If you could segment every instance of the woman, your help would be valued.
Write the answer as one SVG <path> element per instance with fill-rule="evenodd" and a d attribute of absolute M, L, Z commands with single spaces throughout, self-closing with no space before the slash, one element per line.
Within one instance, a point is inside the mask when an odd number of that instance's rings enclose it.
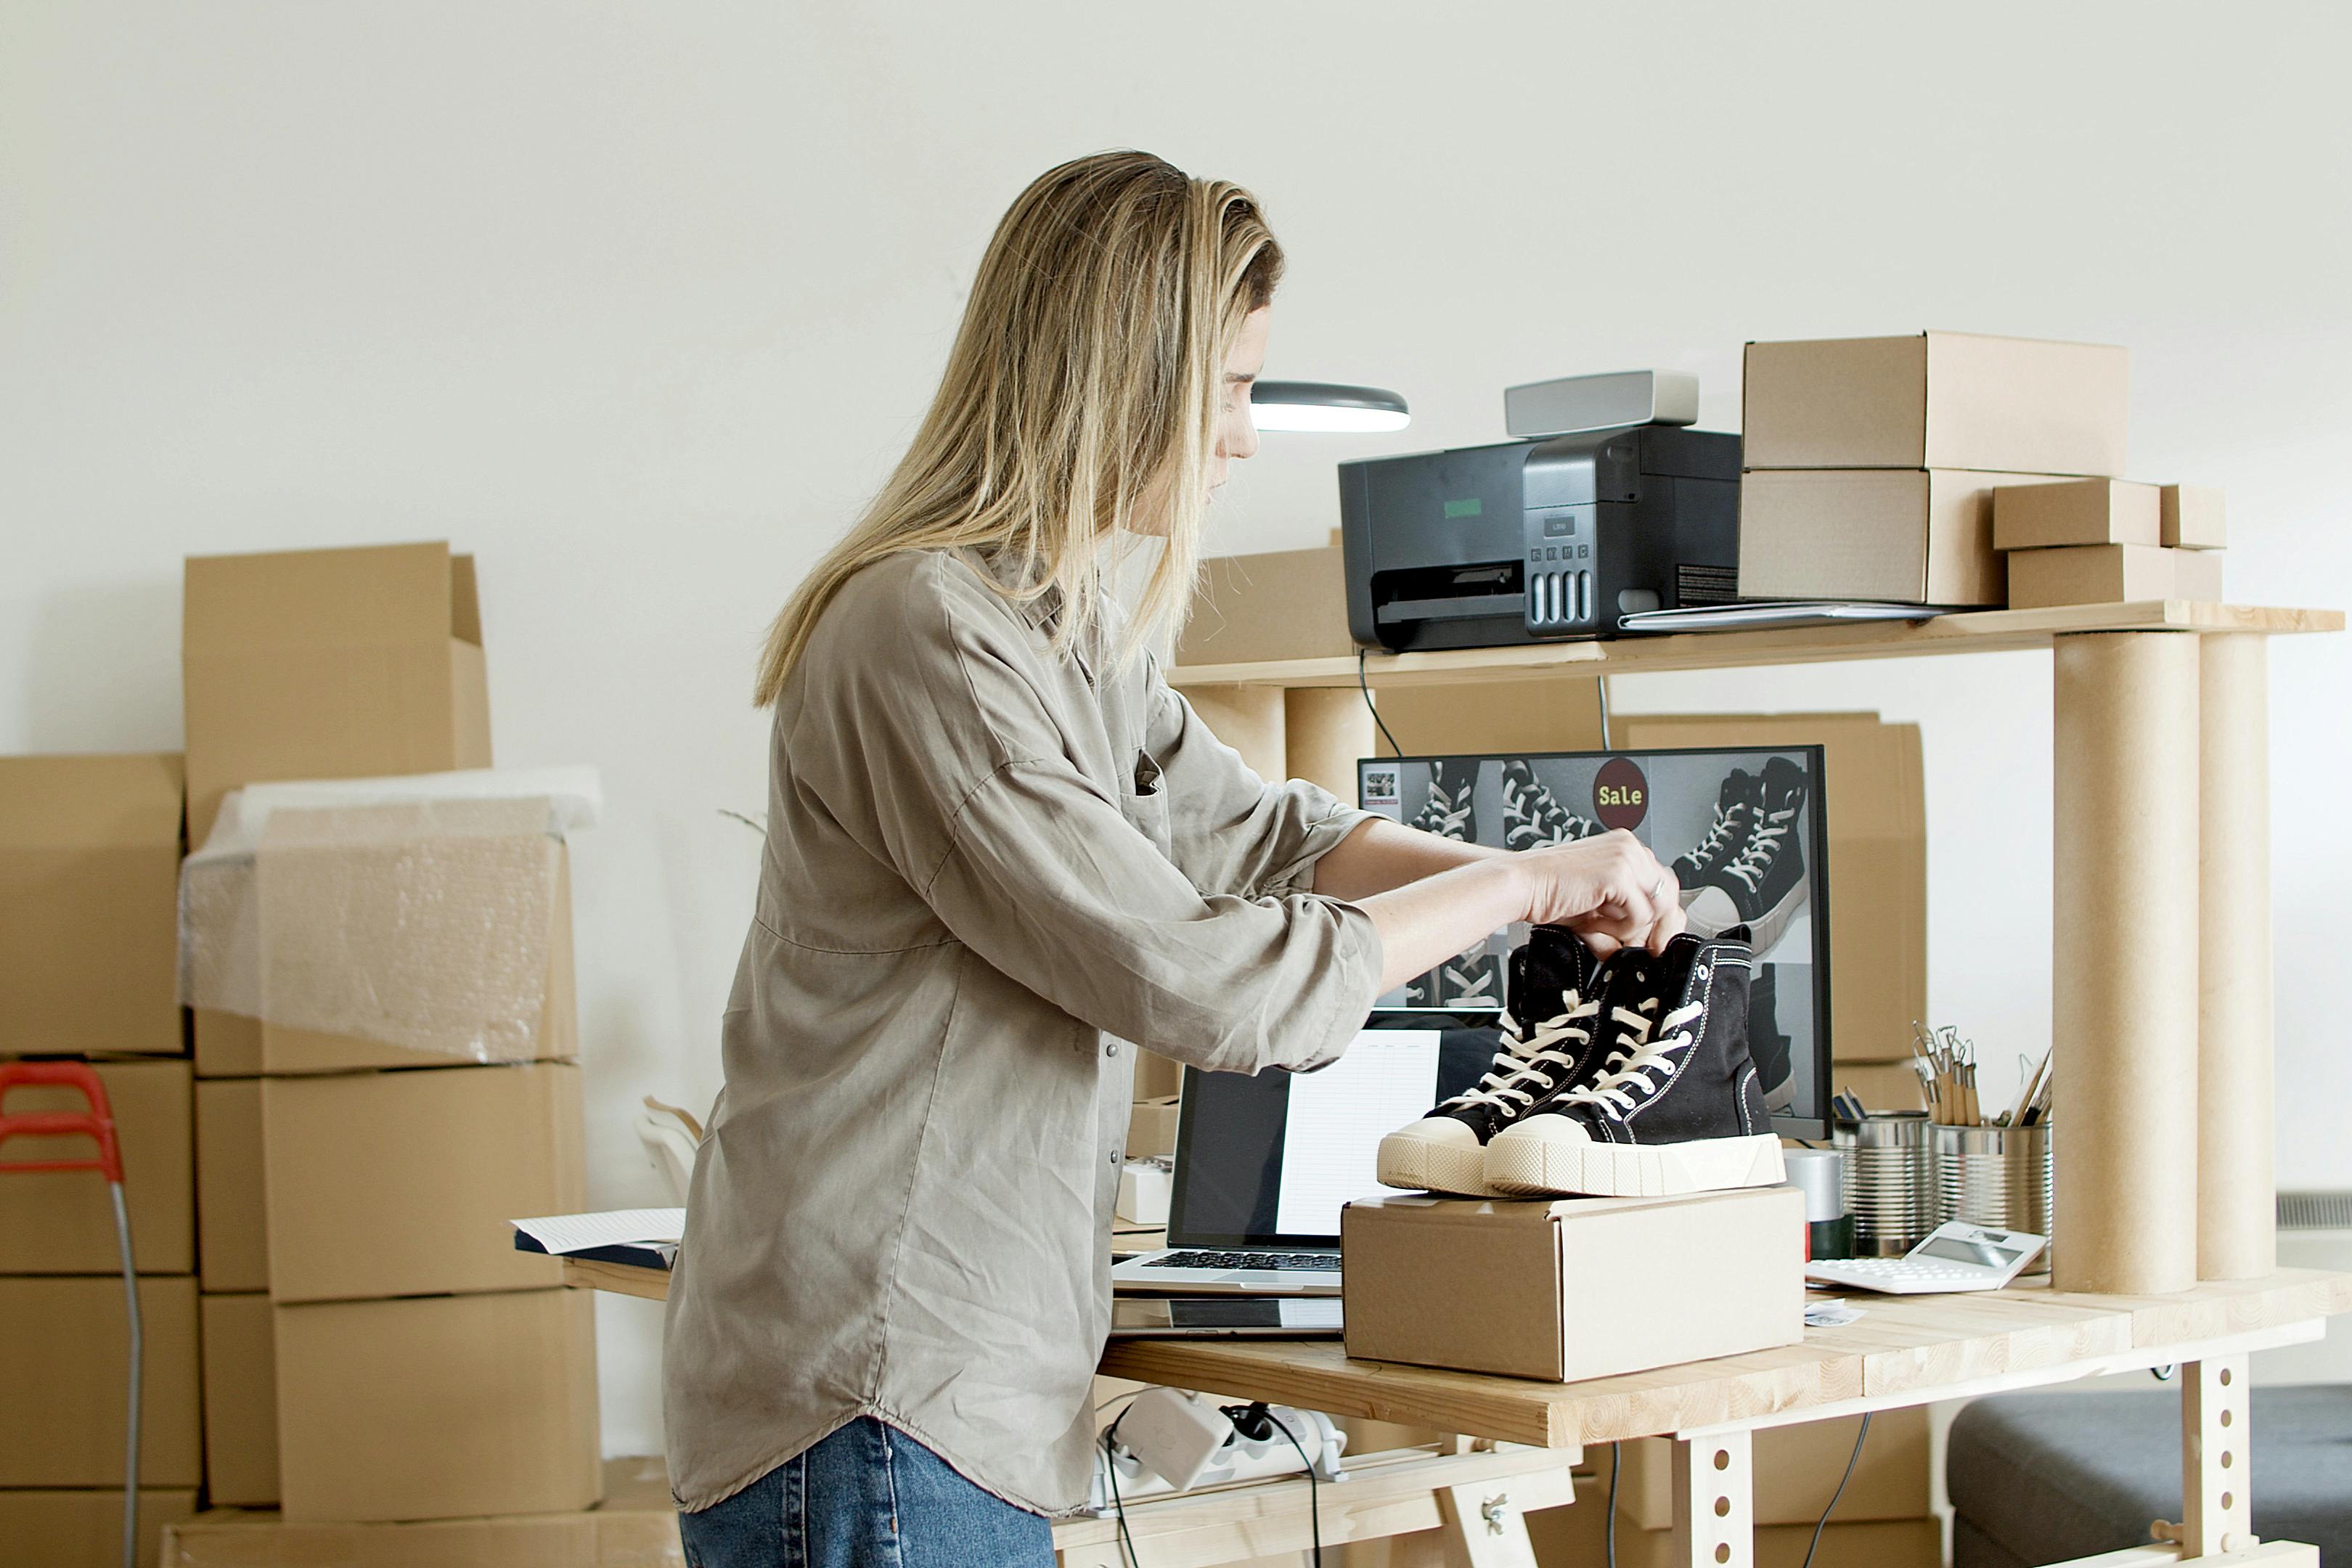
<path fill-rule="evenodd" d="M 1672 877 L 1628 834 L 1510 856 L 1371 819 L 1307 783 L 1262 784 L 1166 684 L 1147 645 L 1184 613 L 1206 500 L 1256 442 L 1248 409 L 1282 257 L 1251 195 L 1136 153 L 1084 157 L 1040 177 L 1005 215 L 982 261 L 942 383 L 911 448 L 866 516 L 794 594 L 772 629 L 756 697 L 775 709 L 770 821 L 756 912 L 722 1029 L 726 1085 L 698 1159 L 667 1328 L 666 1400 L 670 1462 L 689 1559 L 700 1568 L 1050 1563 L 1049 1515 L 1079 1506 L 1089 1485 L 1091 1373 L 1106 1337 L 1109 1232 L 1138 1043 L 1205 1070 L 1313 1069 L 1339 1055 L 1378 996 L 1516 919 L 1574 924 L 1601 951 L 1680 929 Z M 1159 550 L 1131 617 L 1105 588 L 1112 561 L 1146 538 Z"/>

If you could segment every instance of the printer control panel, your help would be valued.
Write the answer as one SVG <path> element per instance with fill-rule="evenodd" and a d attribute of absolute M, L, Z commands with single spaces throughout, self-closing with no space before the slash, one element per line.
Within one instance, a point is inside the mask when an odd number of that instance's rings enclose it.
<path fill-rule="evenodd" d="M 1527 567 L 1525 576 L 1526 625 L 1535 636 L 1555 636 L 1598 629 L 1599 600 L 1595 507 L 1589 505 L 1549 511 L 1528 511 L 1526 515 Z"/>

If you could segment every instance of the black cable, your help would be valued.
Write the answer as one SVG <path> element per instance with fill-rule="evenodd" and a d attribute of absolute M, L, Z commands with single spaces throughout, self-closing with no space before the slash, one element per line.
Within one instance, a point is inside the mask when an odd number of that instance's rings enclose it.
<path fill-rule="evenodd" d="M 1127 1411 L 1122 1410 L 1105 1431 L 1102 1439 L 1118 1534 L 1125 1558 L 1130 1568 L 1141 1568 L 1129 1533 L 1118 1489 L 1116 1445 L 1116 1432 Z"/>
<path fill-rule="evenodd" d="M 1373 718 L 1380 732 L 1391 747 L 1392 755 L 1401 757 L 1405 754 L 1380 714 L 1370 691 L 1366 673 L 1367 650 L 1360 647 L 1359 655 L 1359 669 L 1360 689 L 1362 693 L 1364 703 Z"/>
<path fill-rule="evenodd" d="M 1607 1501 L 1606 1542 L 1607 1545 L 1607 1568 L 1616 1568 L 1616 1509 L 1619 1479 L 1622 1473 L 1622 1442 L 1612 1442 L 1612 1473 Z"/>
<path fill-rule="evenodd" d="M 1812 1568 L 1813 1558 L 1822 1533 L 1856 1466 L 1869 1428 L 1870 1415 L 1866 1413 L 1863 1417 L 1854 1446 L 1846 1469 L 1815 1528 L 1803 1562 L 1803 1568 Z"/>
<path fill-rule="evenodd" d="M 1257 1407 L 1292 1443 L 1305 1465 L 1310 1495 L 1310 1524 L 1315 1568 L 1322 1568 L 1319 1534 L 1319 1508 L 1318 1502 L 1318 1480 L 1313 1461 L 1309 1459 L 1298 1438 L 1285 1423 L 1269 1409 L 1262 1405 Z"/>

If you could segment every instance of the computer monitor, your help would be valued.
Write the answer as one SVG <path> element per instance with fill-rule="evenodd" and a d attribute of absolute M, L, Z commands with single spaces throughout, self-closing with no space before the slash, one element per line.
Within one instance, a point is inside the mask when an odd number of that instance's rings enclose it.
<path fill-rule="evenodd" d="M 1778 1133 L 1803 1139 L 1826 1138 L 1831 1112 L 1830 938 L 1823 750 L 1817 746 L 1366 758 L 1358 766 L 1360 802 L 1367 810 L 1454 837 L 1517 851 L 1556 845 L 1620 828 L 1630 830 L 1677 872 L 1690 928 L 1706 935 L 1738 923 L 1749 926 L 1757 947 L 1748 1018 L 1749 1043 Z M 1514 925 L 1381 1000 L 1383 1009 L 1454 1014 L 1502 1006 L 1507 952 L 1527 939 L 1526 927 Z"/>
<path fill-rule="evenodd" d="M 1472 1088 L 1490 1066 L 1500 1038 L 1492 1016 L 1377 1013 L 1339 1059 L 1318 1072 L 1205 1073 L 1187 1068 L 1183 1076 L 1167 1243 L 1172 1247 L 1337 1248 L 1340 1209 L 1348 1201 L 1390 1192 L 1376 1178 L 1380 1139 L 1424 1115 L 1440 1101 Z"/>

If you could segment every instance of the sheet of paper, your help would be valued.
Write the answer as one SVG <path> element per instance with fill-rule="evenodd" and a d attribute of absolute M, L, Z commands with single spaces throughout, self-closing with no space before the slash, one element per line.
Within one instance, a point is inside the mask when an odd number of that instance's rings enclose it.
<path fill-rule="evenodd" d="M 585 1251 L 594 1247 L 627 1245 L 678 1244 L 682 1239 L 686 1210 L 679 1208 L 638 1209 L 515 1219 L 510 1224 L 537 1241 L 551 1254 L 562 1255 Z"/>
<path fill-rule="evenodd" d="M 1318 1072 L 1295 1076 L 1288 1086 L 1284 1147 L 1276 1215 L 1277 1230 L 1286 1235 L 1338 1236 L 1340 1210 L 1348 1201 L 1388 1192 L 1377 1180 L 1377 1147 L 1381 1137 L 1425 1115 L 1435 1101 L 1441 1037 L 1437 1030 L 1370 1030 L 1360 1033 L 1339 1061 Z"/>

